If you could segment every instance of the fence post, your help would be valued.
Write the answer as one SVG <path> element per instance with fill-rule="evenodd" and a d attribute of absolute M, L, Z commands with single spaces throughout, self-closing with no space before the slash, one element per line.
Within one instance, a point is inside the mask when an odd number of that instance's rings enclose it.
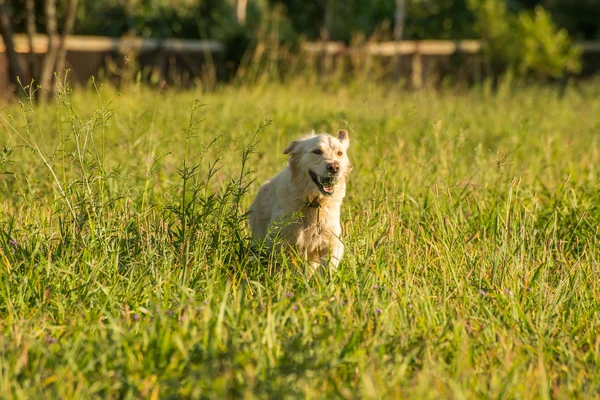
<path fill-rule="evenodd" d="M 412 57 L 412 86 L 417 89 L 422 88 L 423 84 L 423 76 L 422 55 L 417 45 L 417 47 Z"/>

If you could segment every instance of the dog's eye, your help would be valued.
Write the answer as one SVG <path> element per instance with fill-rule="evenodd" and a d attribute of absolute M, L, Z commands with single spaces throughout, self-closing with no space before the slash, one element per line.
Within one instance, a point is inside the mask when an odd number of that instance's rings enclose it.
<path fill-rule="evenodd" d="M 342 151 L 338 151 L 337 154 L 338 156 L 342 156 L 343 154 L 343 152 Z"/>
<path fill-rule="evenodd" d="M 317 149 L 313 151 L 313 153 L 318 155 L 322 154 L 322 151 L 319 149 Z"/>

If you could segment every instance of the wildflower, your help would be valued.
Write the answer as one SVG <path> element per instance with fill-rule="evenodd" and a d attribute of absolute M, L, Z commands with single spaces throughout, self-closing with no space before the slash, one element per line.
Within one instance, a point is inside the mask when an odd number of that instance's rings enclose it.
<path fill-rule="evenodd" d="M 297 305 L 293 305 L 292 309 L 295 311 L 299 310 L 298 309 L 298 306 Z"/>
<path fill-rule="evenodd" d="M 14 239 L 10 239 L 9 242 L 9 244 L 13 246 L 13 247 L 17 247 L 18 245 L 18 244 Z"/>
<path fill-rule="evenodd" d="M 166 309 L 166 313 L 168 316 L 172 316 L 173 314 L 173 310 L 172 312 L 169 308 L 167 311 Z"/>
<path fill-rule="evenodd" d="M 264 303 L 261 304 L 257 307 L 258 311 L 258 312 L 262 312 L 266 306 L 266 303 L 262 302 Z"/>
<path fill-rule="evenodd" d="M 285 297 L 288 298 L 292 298 L 294 296 L 293 293 L 287 292 L 286 294 L 285 292 Z"/>
<path fill-rule="evenodd" d="M 381 314 L 382 313 L 382 309 L 380 308 L 376 308 L 376 310 L 377 314 Z"/>
<path fill-rule="evenodd" d="M 479 293 L 481 297 L 485 297 L 486 295 L 486 293 L 483 289 L 479 291 Z"/>
<path fill-rule="evenodd" d="M 137 313 L 135 313 L 132 315 L 132 319 L 135 321 L 139 321 L 140 317 Z"/>
<path fill-rule="evenodd" d="M 375 284 L 373 285 L 373 289 L 378 289 L 381 287 L 379 285 Z"/>
<path fill-rule="evenodd" d="M 55 338 L 51 336 L 47 336 L 46 338 L 46 342 L 49 344 L 53 344 L 56 343 L 56 338 Z"/>

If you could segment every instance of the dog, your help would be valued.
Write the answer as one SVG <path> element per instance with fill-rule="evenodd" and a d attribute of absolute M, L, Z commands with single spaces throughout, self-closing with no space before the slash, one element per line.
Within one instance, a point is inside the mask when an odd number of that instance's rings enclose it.
<path fill-rule="evenodd" d="M 321 266 L 335 270 L 341 261 L 344 251 L 344 246 L 341 240 L 340 210 L 346 191 L 346 179 L 351 169 L 347 152 L 350 144 L 350 139 L 347 131 L 339 129 L 337 138 L 328 134 L 318 134 L 312 133 L 290 143 L 283 153 L 290 156 L 288 165 L 285 169 L 262 186 L 249 209 L 249 220 L 254 240 L 263 241 L 272 246 L 278 238 L 298 255 L 309 262 L 312 273 Z"/>

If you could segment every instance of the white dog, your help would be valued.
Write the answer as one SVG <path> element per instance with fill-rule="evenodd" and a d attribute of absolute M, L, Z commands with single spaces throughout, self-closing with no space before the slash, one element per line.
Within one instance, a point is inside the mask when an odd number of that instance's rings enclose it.
<path fill-rule="evenodd" d="M 313 271 L 320 265 L 335 269 L 343 256 L 344 248 L 341 238 L 340 210 L 346 189 L 346 177 L 351 169 L 347 153 L 349 145 L 349 134 L 344 130 L 339 130 L 337 138 L 326 134 L 311 134 L 291 143 L 283 152 L 290 155 L 288 167 L 261 187 L 250 209 L 250 224 L 254 239 L 272 244 L 274 238 L 279 237 L 295 250 L 298 255 L 309 261 Z"/>

